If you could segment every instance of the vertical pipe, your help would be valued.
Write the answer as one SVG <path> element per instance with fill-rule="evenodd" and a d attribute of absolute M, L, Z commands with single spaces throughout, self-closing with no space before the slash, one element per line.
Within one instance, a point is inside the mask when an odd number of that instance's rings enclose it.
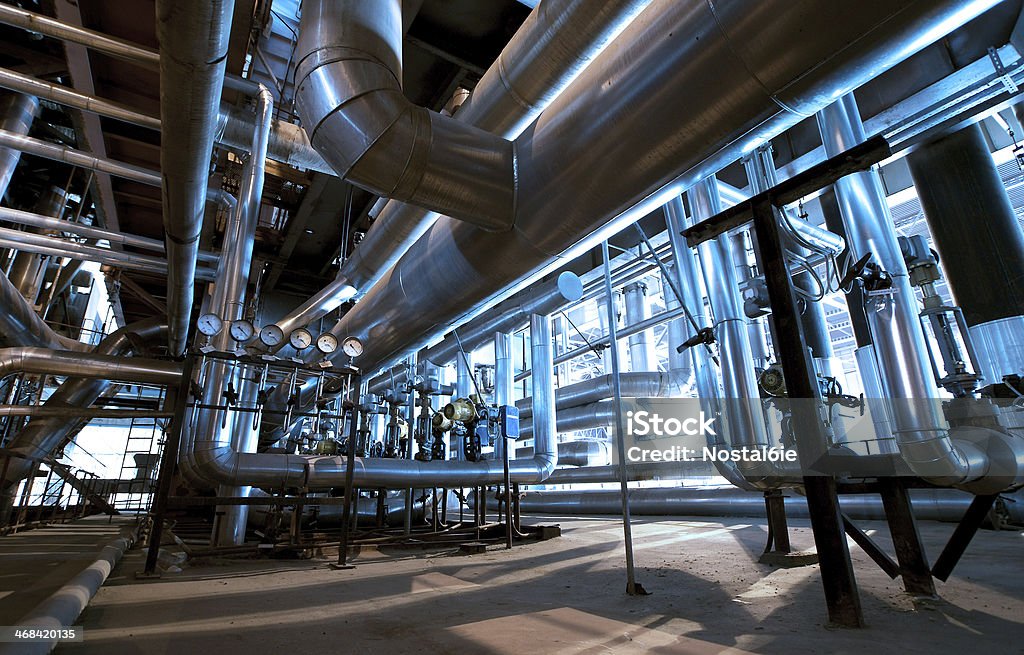
<path fill-rule="evenodd" d="M 979 364 L 988 384 L 999 383 L 1004 375 L 1024 373 L 1024 236 L 980 126 L 974 125 L 919 147 L 908 155 L 907 160 L 947 281 L 978 347 Z"/>
<path fill-rule="evenodd" d="M 417 368 L 416 353 L 410 356 L 408 361 L 409 373 L 409 395 L 408 405 L 406 449 L 404 458 L 411 461 L 414 457 L 416 420 L 416 393 L 411 389 Z M 403 523 L 403 532 L 407 537 L 411 532 L 413 509 L 413 488 L 405 488 L 405 501 Z"/>
<path fill-rule="evenodd" d="M 698 253 L 710 302 L 715 319 L 715 335 L 720 347 L 721 369 L 723 388 L 722 398 L 728 402 L 731 410 L 724 414 L 734 446 L 763 447 L 769 445 L 768 435 L 760 409 L 760 393 L 750 345 L 746 319 L 733 265 L 732 242 L 726 234 L 716 239 L 700 245 Z M 693 219 L 697 222 L 715 216 L 722 210 L 718 184 L 715 176 L 710 176 L 688 191 Z"/>
<path fill-rule="evenodd" d="M 204 217 L 209 168 L 225 70 L 234 1 L 230 0 L 156 0 L 157 34 L 160 45 L 161 121 L 162 133 L 161 164 L 163 195 L 163 215 L 168 266 L 167 299 L 170 349 L 172 355 L 180 355 L 185 351 L 193 304 L 196 262 Z"/>
<path fill-rule="evenodd" d="M 0 97 L 0 129 L 24 136 L 28 134 L 38 107 L 38 101 L 36 97 L 15 93 L 2 93 Z M 0 203 L 3 200 L 20 157 L 21 151 L 7 148 L 0 148 Z"/>
<path fill-rule="evenodd" d="M 652 329 L 648 329 L 630 336 L 628 340 L 630 367 L 632 372 L 649 371 L 657 371 L 657 364 L 652 353 Z M 624 288 L 624 300 L 626 320 L 627 325 L 632 325 L 650 318 L 650 308 L 647 296 L 647 285 L 641 282 L 632 282 Z"/>
<path fill-rule="evenodd" d="M 985 461 L 971 446 L 953 446 L 943 415 L 924 337 L 919 321 L 916 301 L 877 170 L 847 175 L 836 182 L 835 189 L 845 227 L 847 241 L 853 260 L 871 252 L 873 261 L 892 276 L 892 285 L 888 292 L 868 297 L 865 309 L 870 327 L 884 394 L 889 401 L 901 452 L 914 472 L 939 483 L 952 484 L 970 479 L 984 472 Z M 866 139 L 854 94 L 848 94 L 816 114 L 827 157 L 833 157 Z"/>
<path fill-rule="evenodd" d="M 611 260 L 607 239 L 601 244 L 604 268 L 604 280 L 606 307 L 608 322 L 614 396 L 613 400 L 615 415 L 615 441 L 617 450 L 624 540 L 624 545 L 627 575 L 627 594 L 632 595 L 645 594 L 643 587 L 636 582 L 628 488 L 628 477 L 626 471 L 627 462 L 625 444 L 625 429 L 622 412 L 619 357 L 614 300 L 611 278 Z M 537 367 L 535 362 L 533 371 L 536 376 Z M 537 414 L 535 409 L 534 419 L 536 427 Z"/>
<path fill-rule="evenodd" d="M 35 304 L 42 286 L 46 263 L 48 259 L 40 255 L 27 252 L 18 252 L 15 256 L 9 275 L 9 279 L 30 304 Z M 65 207 L 66 199 L 64 188 L 53 185 L 43 192 L 36 204 L 35 211 L 41 215 L 54 218 L 61 218 Z M 31 232 L 42 233 L 41 229 L 25 228 Z"/>
<path fill-rule="evenodd" d="M 494 336 L 495 360 L 495 404 L 501 406 L 513 404 L 514 372 L 512 334 L 497 331 Z M 495 445 L 494 456 L 496 460 L 503 460 L 506 444 L 504 439 L 498 439 Z"/>

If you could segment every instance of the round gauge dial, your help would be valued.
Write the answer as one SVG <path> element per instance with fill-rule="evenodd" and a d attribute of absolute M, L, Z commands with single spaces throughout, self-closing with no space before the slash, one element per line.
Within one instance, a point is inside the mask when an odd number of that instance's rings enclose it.
<path fill-rule="evenodd" d="M 295 349 L 299 351 L 306 349 L 313 343 L 313 336 L 306 328 L 297 328 L 290 333 L 289 340 L 290 345 Z"/>
<path fill-rule="evenodd" d="M 276 325 L 272 324 L 264 326 L 260 331 L 259 336 L 261 342 L 268 347 L 275 347 L 281 344 L 284 340 L 284 334 L 282 329 Z"/>
<path fill-rule="evenodd" d="M 245 319 L 232 322 L 229 331 L 230 336 L 237 342 L 249 342 L 255 335 L 255 329 L 251 322 L 244 320 Z"/>
<path fill-rule="evenodd" d="M 200 333 L 206 336 L 211 337 L 220 333 L 223 328 L 223 322 L 220 317 L 212 313 L 208 313 L 200 316 L 197 322 L 197 327 Z"/>
<path fill-rule="evenodd" d="M 361 340 L 355 337 L 347 337 L 342 343 L 342 349 L 344 353 L 350 357 L 356 357 L 362 354 L 364 349 Z"/>
<path fill-rule="evenodd" d="M 339 345 L 337 337 L 329 332 L 320 335 L 316 341 L 316 346 L 323 354 L 330 354 L 336 351 Z"/>

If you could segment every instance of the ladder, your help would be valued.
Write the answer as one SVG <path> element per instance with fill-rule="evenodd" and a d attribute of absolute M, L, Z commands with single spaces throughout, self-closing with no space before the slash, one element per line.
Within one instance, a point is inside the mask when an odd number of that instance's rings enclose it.
<path fill-rule="evenodd" d="M 158 466 L 164 441 L 163 436 L 165 422 L 159 419 L 147 418 L 131 418 L 118 480 L 113 487 L 111 497 L 112 505 L 122 513 L 143 517 L 149 510 L 156 487 Z M 143 406 L 144 386 L 138 385 L 136 394 L 137 406 Z M 162 406 L 164 392 L 162 388 L 158 391 L 157 406 Z"/>

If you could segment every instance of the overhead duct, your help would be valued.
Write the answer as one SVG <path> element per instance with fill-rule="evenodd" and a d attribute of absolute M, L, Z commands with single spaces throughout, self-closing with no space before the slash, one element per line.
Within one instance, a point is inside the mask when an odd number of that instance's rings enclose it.
<path fill-rule="evenodd" d="M 548 0 L 532 12 L 476 86 L 469 98 L 453 117 L 455 121 L 471 125 L 508 139 L 515 139 L 559 93 L 649 4 L 651 0 L 606 0 L 598 4 L 587 0 Z M 440 215 L 393 199 L 372 215 L 374 220 L 365 238 L 342 265 L 336 280 L 288 315 L 281 326 L 296 327 L 308 324 L 334 310 L 355 291 L 361 294 L 375 284 L 426 231 Z"/>
<path fill-rule="evenodd" d="M 512 226 L 516 167 L 512 143 L 490 133 L 412 104 L 402 92 L 402 23 L 401 0 L 310 0 L 303 5 L 296 56 L 296 107 L 311 143 L 343 178 L 374 193 L 442 212 L 488 229 L 505 230 Z"/>
<path fill-rule="evenodd" d="M 160 45 L 160 95 L 162 131 L 161 170 L 163 181 L 163 215 L 168 263 L 167 295 L 168 319 L 168 341 L 172 355 L 181 355 L 185 351 L 193 304 L 196 263 L 203 220 L 214 132 L 224 77 L 233 5 L 232 0 L 156 0 L 157 34 Z"/>
<path fill-rule="evenodd" d="M 518 175 L 515 230 L 495 235 L 458 221 L 441 218 L 332 331 L 360 337 L 367 346 L 359 364 L 371 372 L 392 363 L 580 253 L 684 189 L 736 159 L 749 148 L 795 124 L 833 98 L 860 85 L 997 3 L 993 0 L 936 2 L 875 0 L 853 3 L 780 0 L 722 5 L 656 0 L 571 84 L 516 141 Z"/>

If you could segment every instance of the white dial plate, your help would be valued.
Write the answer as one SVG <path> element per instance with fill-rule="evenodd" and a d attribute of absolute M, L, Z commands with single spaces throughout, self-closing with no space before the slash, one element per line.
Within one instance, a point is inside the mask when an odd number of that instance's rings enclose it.
<path fill-rule="evenodd" d="M 206 336 L 212 337 L 220 333 L 223 328 L 223 322 L 220 317 L 215 314 L 208 313 L 199 317 L 197 323 L 197 327 L 200 333 Z"/>
<path fill-rule="evenodd" d="M 255 334 L 255 330 L 252 324 L 246 320 L 233 321 L 229 331 L 230 336 L 236 341 L 241 342 L 246 342 L 252 339 Z"/>
<path fill-rule="evenodd" d="M 304 328 L 299 328 L 292 331 L 289 338 L 290 345 L 297 350 L 301 351 L 309 347 L 313 341 L 313 337 L 311 333 Z"/>
<path fill-rule="evenodd" d="M 363 344 L 357 337 L 347 337 L 342 344 L 343 352 L 350 357 L 356 357 L 362 354 L 363 350 Z"/>
<path fill-rule="evenodd" d="M 318 349 L 325 354 L 330 354 L 336 351 L 339 344 L 336 336 L 328 332 L 320 335 L 317 339 L 316 344 Z"/>
<path fill-rule="evenodd" d="M 263 344 L 269 347 L 275 347 L 281 344 L 284 340 L 284 334 L 281 328 L 276 325 L 272 324 L 263 327 L 260 331 L 260 339 Z"/>

